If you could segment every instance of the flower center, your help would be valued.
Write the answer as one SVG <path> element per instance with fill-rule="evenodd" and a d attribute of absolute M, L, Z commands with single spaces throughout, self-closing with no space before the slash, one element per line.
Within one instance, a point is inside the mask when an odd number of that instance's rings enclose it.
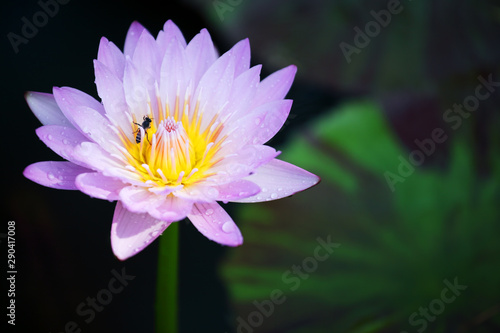
<path fill-rule="evenodd" d="M 135 134 L 133 142 L 123 134 L 122 139 L 125 149 L 124 154 L 128 163 L 127 169 L 136 173 L 147 186 L 156 187 L 162 192 L 164 188 L 172 190 L 201 181 L 211 175 L 207 170 L 217 162 L 214 157 L 224 139 L 220 135 L 223 125 L 214 117 L 206 129 L 201 130 L 201 115 L 198 116 L 198 106 L 190 119 L 187 113 L 179 112 L 178 103 L 176 103 L 176 109 L 173 115 L 169 114 L 168 106 L 165 111 L 160 107 L 155 119 L 152 114 L 144 116 L 144 119 L 152 119 L 149 127 L 143 126 L 139 123 L 134 121 L 132 127 Z M 187 104 L 183 109 L 187 110 Z"/>

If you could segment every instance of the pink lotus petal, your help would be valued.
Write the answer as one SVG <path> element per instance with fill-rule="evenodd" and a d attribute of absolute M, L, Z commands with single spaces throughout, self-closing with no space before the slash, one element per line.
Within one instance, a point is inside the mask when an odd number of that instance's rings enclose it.
<path fill-rule="evenodd" d="M 101 103 L 89 96 L 75 89 L 69 88 L 60 88 L 54 87 L 54 96 L 64 114 L 72 123 L 79 130 L 89 139 L 97 143 L 110 152 L 116 152 L 116 148 L 110 144 L 111 141 L 120 142 L 118 135 L 110 129 L 111 124 L 106 116 L 104 116 L 104 109 Z"/>
<path fill-rule="evenodd" d="M 76 146 L 73 152 L 72 157 L 77 160 L 87 165 L 94 170 L 104 172 L 104 174 L 108 169 L 117 168 L 124 169 L 124 163 L 111 156 L 111 155 L 97 144 L 90 142 L 82 142 L 80 145 Z"/>
<path fill-rule="evenodd" d="M 155 76 L 159 73 L 160 68 L 161 60 L 158 48 L 156 41 L 146 29 L 141 34 L 141 35 L 137 43 L 136 48 L 133 55 L 132 60 L 143 74 L 145 78 L 149 79 L 152 78 L 158 80 L 160 78 Z M 146 79 L 146 83 L 153 85 L 153 81 L 148 82 Z"/>
<path fill-rule="evenodd" d="M 213 184 L 206 184 L 205 182 L 203 183 L 192 184 L 188 186 L 173 192 L 173 195 L 180 199 L 185 200 L 196 202 L 212 202 L 216 201 L 219 195 L 219 192 Z"/>
<path fill-rule="evenodd" d="M 238 180 L 233 182 L 218 186 L 216 187 L 219 192 L 218 201 L 228 202 L 250 197 L 262 192 L 259 186 L 252 182 L 247 180 Z"/>
<path fill-rule="evenodd" d="M 183 35 L 177 26 L 169 19 L 164 25 L 163 30 L 159 32 L 158 36 L 156 40 L 161 54 L 165 53 L 166 48 L 173 40 L 177 40 L 181 45 L 184 49 L 186 46 L 186 42 Z"/>
<path fill-rule="evenodd" d="M 133 55 L 135 51 L 137 43 L 143 31 L 146 30 L 141 24 L 136 21 L 134 21 L 131 25 L 127 33 L 127 35 L 125 40 L 124 51 L 124 55 L 130 57 L 130 59 Z"/>
<path fill-rule="evenodd" d="M 227 135 L 231 143 L 224 147 L 225 151 L 231 150 L 235 151 L 246 144 L 257 145 L 265 143 L 277 133 L 288 115 L 292 104 L 292 100 L 279 100 L 264 104 L 256 108 L 249 114 L 233 121 L 230 126 L 221 133 Z"/>
<path fill-rule="evenodd" d="M 123 82 L 123 87 L 127 104 L 136 116 L 136 118 L 141 119 L 144 115 L 149 114 L 150 110 L 148 106 L 148 102 L 151 101 L 154 96 L 151 95 L 155 89 L 154 81 L 148 81 L 148 78 L 144 72 L 133 62 L 127 58 L 125 66 Z"/>
<path fill-rule="evenodd" d="M 59 107 L 52 94 L 44 93 L 32 92 L 28 92 L 25 94 L 25 98 L 30 108 L 35 115 L 43 125 L 58 125 L 68 127 L 74 127 L 69 121 L 64 115 Z"/>
<path fill-rule="evenodd" d="M 193 203 L 191 200 L 184 200 L 179 198 L 175 196 L 169 195 L 159 202 L 159 204 L 153 207 L 149 212 L 150 215 L 154 217 L 162 220 L 171 222 L 175 221 L 179 221 L 185 218 L 192 211 Z"/>
<path fill-rule="evenodd" d="M 119 200 L 119 191 L 126 185 L 121 181 L 113 178 L 107 177 L 101 174 L 96 172 L 88 173 L 81 174 L 77 176 L 75 184 L 79 190 L 88 195 L 100 199 L 105 199 L 110 201 Z"/>
<path fill-rule="evenodd" d="M 288 117 L 290 110 L 292 106 L 292 100 L 277 100 L 263 105 L 256 109 L 266 109 L 265 115 L 260 127 L 253 133 L 253 138 L 251 142 L 253 144 L 263 144 L 265 143 L 275 136 L 276 133 L 281 129 L 285 122 Z"/>
<path fill-rule="evenodd" d="M 179 105 L 184 105 L 184 92 L 185 92 L 189 84 L 192 84 L 188 75 L 189 71 L 189 66 L 186 58 L 185 51 L 181 43 L 177 39 L 173 39 L 167 46 L 165 52 L 162 62 L 160 72 L 160 96 L 173 110 L 177 97 L 179 98 Z M 179 91 L 179 96 L 176 95 Z"/>
<path fill-rule="evenodd" d="M 234 200 L 237 202 L 258 202 L 278 199 L 289 196 L 295 193 L 306 189 L 317 184 L 320 179 L 315 175 L 292 164 L 276 159 L 275 159 L 263 165 L 256 170 L 254 174 L 247 177 L 244 179 L 254 182 L 261 188 L 261 192 L 256 195 L 244 199 Z"/>
<path fill-rule="evenodd" d="M 215 203 L 196 203 L 193 207 L 192 213 L 188 215 L 188 217 L 192 223 L 198 230 L 198 231 L 211 240 L 224 245 L 233 246 L 240 246 L 243 242 L 243 238 L 239 229 L 231 218 L 219 204 Z"/>
<path fill-rule="evenodd" d="M 93 97 L 79 90 L 69 87 L 54 87 L 53 89 L 54 97 L 59 107 L 68 120 L 72 121 L 72 117 L 70 117 L 74 108 L 81 107 L 87 107 L 92 109 L 98 112 L 99 114 L 104 115 L 105 111 L 103 105 Z"/>
<path fill-rule="evenodd" d="M 192 76 L 193 84 L 197 85 L 202 76 L 207 70 L 217 59 L 218 55 L 207 29 L 202 29 L 189 43 L 186 47 L 186 58 L 191 69 L 189 74 Z"/>
<path fill-rule="evenodd" d="M 261 165 L 270 161 L 281 153 L 269 146 L 259 145 L 254 146 L 248 145 L 237 150 L 237 152 L 223 158 L 223 160 L 215 166 L 210 169 L 210 173 L 215 173 L 218 174 L 211 178 L 215 180 L 217 184 L 225 184 L 247 176 Z M 225 156 L 221 153 L 221 157 Z"/>
<path fill-rule="evenodd" d="M 237 57 L 235 53 L 239 52 L 242 47 L 235 47 L 234 47 L 219 58 L 215 62 L 205 73 L 201 79 L 194 95 L 196 100 L 200 104 L 203 115 L 201 128 L 204 129 L 211 121 L 214 115 L 222 110 L 231 93 L 231 89 L 235 76 L 235 69 Z"/>
<path fill-rule="evenodd" d="M 295 76 L 297 69 L 295 65 L 292 65 L 277 71 L 270 75 L 261 82 L 254 102 L 254 107 L 271 101 L 280 100 L 284 98 L 288 92 L 291 86 Z"/>
<path fill-rule="evenodd" d="M 97 90 L 100 98 L 101 98 L 108 117 L 115 125 L 123 129 L 128 127 L 131 125 L 127 116 L 130 111 L 126 102 L 122 81 L 105 65 L 96 59 L 94 65 Z M 125 133 L 132 142 L 133 139 L 133 134 L 126 132 Z M 122 71 L 121 77 L 123 77 L 123 69 Z"/>
<path fill-rule="evenodd" d="M 118 202 L 116 206 L 111 229 L 111 243 L 113 251 L 118 259 L 124 260 L 136 254 L 142 250 L 152 242 L 167 228 L 170 223 L 158 220 L 146 213 L 142 214 L 137 214 L 130 212 L 124 208 L 121 202 Z"/>
<path fill-rule="evenodd" d="M 39 162 L 32 164 L 25 168 L 23 175 L 27 178 L 41 185 L 53 188 L 67 190 L 76 190 L 78 189 L 75 184 L 75 180 L 78 175 L 82 173 L 91 172 L 91 170 L 66 161 L 48 161 L 44 162 Z"/>
<path fill-rule="evenodd" d="M 235 73 L 235 77 L 236 77 L 248 70 L 250 67 L 250 45 L 249 40 L 250 39 L 246 38 L 237 43 L 231 50 L 233 56 L 236 60 Z"/>
<path fill-rule="evenodd" d="M 122 189 L 119 194 L 120 199 L 128 210 L 135 213 L 147 213 L 156 218 L 161 220 L 170 222 L 182 220 L 191 211 L 192 203 L 191 201 L 178 198 L 171 195 L 160 195 L 150 192 L 147 187 L 127 186 Z"/>
<path fill-rule="evenodd" d="M 125 61 L 125 57 L 118 47 L 113 43 L 108 41 L 106 37 L 102 37 L 100 41 L 98 52 L 97 60 L 101 63 L 105 65 L 117 78 L 122 79 L 123 75 Z"/>
<path fill-rule="evenodd" d="M 84 162 L 74 158 L 73 153 L 76 147 L 82 143 L 88 141 L 86 137 L 73 127 L 67 127 L 56 125 L 50 125 L 46 126 L 43 126 L 37 129 L 36 132 L 39 138 L 51 149 L 56 153 L 65 159 L 81 166 L 88 167 Z"/>
<path fill-rule="evenodd" d="M 231 114 L 227 120 L 227 124 L 231 123 L 236 119 L 238 119 L 246 115 L 251 111 L 250 106 L 252 105 L 260 80 L 261 65 L 258 65 L 251 68 L 238 76 L 234 81 L 230 97 L 229 98 L 229 103 L 226 108 L 226 113 L 221 114 L 221 117 Z"/>

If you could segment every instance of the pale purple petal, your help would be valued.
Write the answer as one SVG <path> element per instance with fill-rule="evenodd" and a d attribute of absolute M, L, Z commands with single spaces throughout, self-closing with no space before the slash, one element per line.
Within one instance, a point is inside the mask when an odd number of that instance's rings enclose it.
<path fill-rule="evenodd" d="M 254 182 L 261 188 L 261 192 L 253 196 L 235 201 L 238 202 L 258 202 L 278 199 L 289 196 L 297 192 L 302 191 L 318 183 L 320 179 L 315 175 L 307 171 L 289 163 L 276 159 L 270 162 L 261 166 L 251 175 L 244 179 Z"/>
<path fill-rule="evenodd" d="M 124 208 L 121 202 L 118 202 L 116 206 L 111 229 L 111 243 L 113 251 L 118 259 L 124 260 L 138 253 L 151 243 L 167 228 L 170 223 L 158 220 L 146 213 L 140 214 L 133 213 Z"/>
<path fill-rule="evenodd" d="M 236 60 L 235 73 L 235 77 L 239 76 L 242 73 L 246 71 L 250 68 L 250 44 L 248 38 L 246 38 L 237 43 L 232 49 L 233 55 Z"/>
<path fill-rule="evenodd" d="M 116 152 L 116 148 L 109 141 L 121 142 L 116 133 L 110 129 L 110 122 L 104 115 L 102 104 L 96 101 L 89 96 L 75 89 L 65 87 L 63 88 L 54 88 L 54 96 L 64 114 L 72 123 L 78 129 L 89 139 L 99 144 L 105 149 L 110 152 Z M 102 110 L 97 110 L 99 106 Z M 96 102 L 97 104 L 93 103 L 92 101 Z"/>
<path fill-rule="evenodd" d="M 167 45 L 161 66 L 160 75 L 160 95 L 164 103 L 168 105 L 171 113 L 175 109 L 176 97 L 180 98 L 178 102 L 181 107 L 184 103 L 185 93 L 189 83 L 189 78 L 187 74 L 189 71 L 189 66 L 185 55 L 185 51 L 181 43 L 176 39 L 174 39 Z"/>
<path fill-rule="evenodd" d="M 62 157 L 67 160 L 84 167 L 89 167 L 86 163 L 74 158 L 73 153 L 76 147 L 82 143 L 88 141 L 88 139 L 76 129 L 72 127 L 71 128 L 57 125 L 50 125 L 48 126 L 43 126 L 37 129 L 36 132 L 38 136 L 49 148 Z"/>
<path fill-rule="evenodd" d="M 78 189 L 84 193 L 88 195 L 99 199 L 103 199 L 111 201 L 118 200 L 119 198 L 119 191 L 126 185 L 122 182 L 123 181 L 108 177 L 96 172 L 80 174 L 76 179 L 75 183 Z"/>
<path fill-rule="evenodd" d="M 270 75 L 266 78 L 260 83 L 259 88 L 254 101 L 254 107 L 271 101 L 280 100 L 284 98 L 288 92 L 291 86 L 295 76 L 297 69 L 295 65 L 291 65 L 287 67 L 277 71 Z"/>
<path fill-rule="evenodd" d="M 108 38 L 102 37 L 100 41 L 98 52 L 97 60 L 106 66 L 116 77 L 121 79 L 123 76 L 124 67 L 125 63 L 125 58 L 123 54 L 117 46 L 113 43 L 108 41 Z"/>
<path fill-rule="evenodd" d="M 77 107 L 82 107 L 82 106 L 90 108 L 98 112 L 99 114 L 104 115 L 105 111 L 103 105 L 93 97 L 79 90 L 69 87 L 54 87 L 53 89 L 54 97 L 59 107 L 68 120 L 72 121 L 72 118 L 68 114 L 68 112 L 71 116 L 71 110 Z"/>
<path fill-rule="evenodd" d="M 30 108 L 34 114 L 39 120 L 43 125 L 57 125 L 69 127 L 73 127 L 69 120 L 65 117 L 54 98 L 53 94 L 34 92 L 28 92 L 25 94 L 25 98 Z"/>
<path fill-rule="evenodd" d="M 210 178 L 218 184 L 225 184 L 247 176 L 261 165 L 270 161 L 281 153 L 271 147 L 262 145 L 247 145 L 230 154 L 225 155 L 223 159 L 209 170 L 210 173 L 216 174 Z M 223 157 L 224 153 L 219 156 Z M 218 158 L 219 154 L 216 155 Z"/>
<path fill-rule="evenodd" d="M 146 212 L 158 219 L 171 222 L 183 219 L 191 211 L 192 203 L 191 201 L 175 197 L 171 195 L 161 195 L 150 192 L 147 187 L 131 186 L 127 186 L 120 191 L 120 199 L 129 211 L 137 213 L 142 213 Z"/>
<path fill-rule="evenodd" d="M 172 222 L 181 220 L 185 218 L 192 211 L 193 203 L 192 201 L 179 198 L 175 196 L 170 195 L 165 197 L 159 196 L 162 200 L 148 212 L 152 216 L 159 219 Z"/>
<path fill-rule="evenodd" d="M 282 127 L 288 117 L 290 110 L 292 106 L 292 100 L 277 100 L 263 105 L 257 109 L 263 109 L 267 110 L 264 115 L 263 120 L 260 116 L 258 111 L 257 116 L 261 123 L 260 127 L 255 131 L 253 133 L 252 144 L 263 144 L 270 140 Z"/>
<path fill-rule="evenodd" d="M 157 75 L 159 73 L 160 65 L 161 58 L 159 53 L 158 46 L 155 40 L 147 30 L 144 30 L 141 35 L 137 43 L 136 48 L 133 55 L 132 60 L 147 79 L 146 83 L 153 86 L 154 80 L 148 80 L 151 78 L 158 80 Z"/>
<path fill-rule="evenodd" d="M 135 213 L 141 213 L 148 212 L 153 207 L 158 204 L 158 195 L 155 194 L 148 191 L 148 188 L 144 187 L 134 186 L 128 186 L 123 188 L 120 192 L 120 199 L 128 210 Z"/>
<path fill-rule="evenodd" d="M 127 58 L 124 72 L 123 87 L 127 104 L 137 119 L 142 119 L 143 116 L 149 114 L 150 110 L 148 106 L 148 101 L 152 100 L 152 96 L 149 95 L 155 90 L 154 82 L 147 82 L 148 79 L 136 64 Z M 157 117 L 155 114 L 153 117 Z"/>
<path fill-rule="evenodd" d="M 218 186 L 217 187 L 219 194 L 217 201 L 229 202 L 253 196 L 254 196 L 262 191 L 259 186 L 252 182 L 247 180 L 238 180 L 233 182 Z"/>
<path fill-rule="evenodd" d="M 218 203 L 195 203 L 193 207 L 192 213 L 188 215 L 188 217 L 192 223 L 198 230 L 198 231 L 211 240 L 224 245 L 233 246 L 240 246 L 243 242 L 243 238 L 239 229 L 232 219 Z"/>
<path fill-rule="evenodd" d="M 124 55 L 127 56 L 132 57 L 135 51 L 137 43 L 143 31 L 146 30 L 139 22 L 135 21 L 131 24 L 131 25 L 127 33 L 126 39 L 125 40 L 124 51 Z"/>
<path fill-rule="evenodd" d="M 53 188 L 67 190 L 76 190 L 78 189 L 75 184 L 75 180 L 78 175 L 82 173 L 91 172 L 91 170 L 66 161 L 47 161 L 45 162 L 37 162 L 26 167 L 23 173 L 25 177 L 41 185 Z"/>
<path fill-rule="evenodd" d="M 230 96 L 232 86 L 235 76 L 235 72 L 236 58 L 235 53 L 239 52 L 241 47 L 236 47 L 235 47 L 220 57 L 205 73 L 201 79 L 194 95 L 196 102 L 200 104 L 200 110 L 203 115 L 201 129 L 204 130 L 208 124 L 212 121 L 212 119 L 217 113 L 222 111 Z M 191 105 L 192 110 L 194 110 L 195 105 Z"/>
<path fill-rule="evenodd" d="M 207 184 L 205 181 L 201 183 L 195 183 L 173 192 L 173 195 L 180 199 L 187 200 L 194 202 L 212 202 L 216 201 L 219 195 L 219 191 L 216 188 L 214 183 Z"/>
<path fill-rule="evenodd" d="M 257 65 L 238 76 L 234 81 L 231 93 L 229 99 L 229 103 L 225 109 L 225 113 L 221 114 L 221 118 L 226 119 L 224 123 L 230 126 L 234 119 L 238 119 L 250 113 L 250 108 L 254 100 L 255 96 L 260 80 L 261 65 Z"/>
<path fill-rule="evenodd" d="M 82 142 L 80 145 L 76 146 L 72 155 L 73 158 L 84 163 L 94 170 L 103 172 L 104 173 L 109 169 L 116 168 L 126 170 L 128 170 L 124 168 L 125 164 L 124 161 L 121 161 L 111 155 L 96 143 L 88 142 Z"/>
<path fill-rule="evenodd" d="M 225 151 L 236 151 L 245 144 L 257 145 L 265 143 L 277 133 L 285 121 L 289 113 L 292 104 L 292 100 L 279 100 L 270 102 L 256 108 L 249 114 L 234 120 L 228 127 L 223 130 L 221 135 L 227 135 L 230 142 L 224 148 Z"/>
<path fill-rule="evenodd" d="M 202 29 L 189 43 L 186 47 L 186 57 L 191 69 L 190 74 L 193 80 L 193 84 L 196 86 L 203 75 L 210 66 L 216 61 L 218 54 L 214 46 L 210 36 L 206 29 Z"/>
<path fill-rule="evenodd" d="M 168 44 L 172 42 L 172 40 L 177 40 L 181 45 L 184 49 L 186 46 L 186 41 L 182 33 L 176 25 L 169 19 L 164 25 L 163 30 L 159 32 L 158 36 L 156 40 L 159 48 L 160 53 L 163 54 L 167 48 Z"/>
<path fill-rule="evenodd" d="M 98 93 L 105 108 L 108 118 L 118 127 L 125 130 L 125 135 L 133 142 L 133 135 L 130 131 L 126 131 L 126 129 L 131 128 L 131 124 L 127 115 L 130 111 L 126 102 L 122 80 L 116 76 L 109 68 L 99 61 L 95 59 L 94 63 L 96 83 Z"/>

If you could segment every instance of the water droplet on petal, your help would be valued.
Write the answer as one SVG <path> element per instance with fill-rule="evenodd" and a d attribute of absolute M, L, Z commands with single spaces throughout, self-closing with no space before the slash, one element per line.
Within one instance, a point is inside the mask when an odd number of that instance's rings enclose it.
<path fill-rule="evenodd" d="M 276 199 L 278 196 L 278 194 L 276 193 L 272 193 L 271 196 L 272 199 Z"/>
<path fill-rule="evenodd" d="M 280 187 L 276 190 L 280 191 L 284 190 Z"/>
<path fill-rule="evenodd" d="M 55 177 L 52 173 L 48 173 L 47 176 L 48 179 L 52 181 L 53 179 L 54 181 Z"/>
<path fill-rule="evenodd" d="M 235 230 L 234 225 L 235 224 L 229 221 L 227 222 L 225 222 L 222 226 L 222 230 L 227 233 L 230 233 L 234 231 Z"/>
<path fill-rule="evenodd" d="M 47 140 L 51 141 L 53 139 L 52 135 L 49 134 L 47 137 Z"/>
<path fill-rule="evenodd" d="M 214 211 L 212 210 L 214 209 L 207 209 L 205 213 L 207 216 L 208 216 L 212 215 Z"/>
<path fill-rule="evenodd" d="M 265 193 L 266 192 L 269 190 L 266 188 L 262 188 L 262 190 L 261 191 Z"/>
<path fill-rule="evenodd" d="M 67 139 L 63 139 L 63 144 L 68 145 L 70 143 Z"/>

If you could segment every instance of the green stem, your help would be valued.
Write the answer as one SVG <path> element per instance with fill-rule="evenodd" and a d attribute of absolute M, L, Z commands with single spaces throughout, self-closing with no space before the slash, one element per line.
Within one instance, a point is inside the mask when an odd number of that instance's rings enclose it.
<path fill-rule="evenodd" d="M 175 222 L 171 224 L 159 238 L 160 243 L 159 248 L 158 264 L 156 306 L 156 333 L 174 333 L 178 332 L 178 273 L 179 237 L 179 222 Z"/>

